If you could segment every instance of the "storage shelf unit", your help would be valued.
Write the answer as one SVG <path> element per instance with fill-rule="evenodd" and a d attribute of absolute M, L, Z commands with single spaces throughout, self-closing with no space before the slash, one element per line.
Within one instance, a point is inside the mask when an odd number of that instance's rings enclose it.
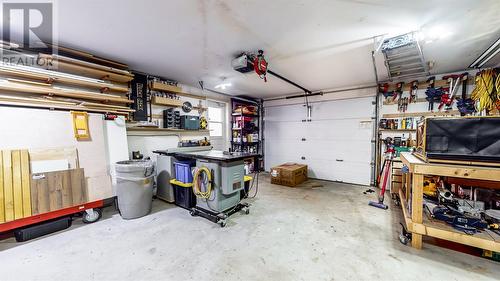
<path fill-rule="evenodd" d="M 381 131 L 396 132 L 416 132 L 416 129 L 378 129 Z"/>
<path fill-rule="evenodd" d="M 169 135 L 192 134 L 196 134 L 205 135 L 209 133 L 209 130 L 190 130 L 178 129 L 168 128 L 146 127 L 127 127 L 127 135 L 132 136 L 154 136 Z"/>
<path fill-rule="evenodd" d="M 261 127 L 262 123 L 261 114 L 262 116 L 262 107 L 261 102 L 247 99 L 231 98 L 231 105 L 232 112 L 231 117 L 232 121 L 231 138 L 231 151 L 258 152 L 261 156 L 251 160 L 254 161 L 254 166 L 259 168 L 257 169 L 263 169 L 263 150 L 262 135 L 263 131 Z M 244 107 L 255 107 L 257 113 L 248 113 L 243 110 Z M 257 135 L 258 137 L 249 141 L 244 140 L 248 140 L 249 136 L 254 136 Z M 244 126 L 249 123 L 253 123 L 253 126 Z"/>
<path fill-rule="evenodd" d="M 182 92 L 182 90 L 180 87 L 154 81 L 152 81 L 149 86 L 150 90 L 164 92 L 173 93 L 179 96 L 181 96 L 199 99 L 206 99 L 206 97 L 205 96 L 193 94 Z"/>

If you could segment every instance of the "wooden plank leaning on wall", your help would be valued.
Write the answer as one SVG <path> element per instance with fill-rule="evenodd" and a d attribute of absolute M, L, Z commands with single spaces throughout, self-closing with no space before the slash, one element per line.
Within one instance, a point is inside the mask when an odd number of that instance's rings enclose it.
<path fill-rule="evenodd" d="M 31 216 L 31 202 L 30 179 L 29 175 L 30 171 L 30 167 L 28 154 L 28 150 L 2 150 L 0 153 L 0 223 Z"/>

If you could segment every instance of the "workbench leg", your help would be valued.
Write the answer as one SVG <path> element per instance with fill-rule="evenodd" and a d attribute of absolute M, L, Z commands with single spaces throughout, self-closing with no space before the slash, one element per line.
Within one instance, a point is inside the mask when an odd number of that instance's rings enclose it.
<path fill-rule="evenodd" d="M 405 188 L 404 190 L 407 201 L 406 203 L 408 204 L 409 202 L 411 189 L 411 182 L 412 178 L 411 177 L 411 173 L 406 173 L 404 177 L 405 177 Z"/>
<path fill-rule="evenodd" d="M 412 179 L 412 193 L 411 200 L 412 212 L 411 216 L 414 223 L 423 223 L 423 174 L 413 174 Z M 418 249 L 422 249 L 422 235 L 420 234 L 412 233 L 412 247 Z"/>

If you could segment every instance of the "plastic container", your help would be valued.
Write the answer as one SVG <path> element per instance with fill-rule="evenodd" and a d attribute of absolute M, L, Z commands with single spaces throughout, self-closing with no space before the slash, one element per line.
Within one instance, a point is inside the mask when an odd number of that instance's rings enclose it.
<path fill-rule="evenodd" d="M 174 189 L 175 203 L 178 206 L 186 209 L 190 209 L 196 206 L 196 197 L 194 193 L 193 194 L 192 186 L 188 187 L 183 186 L 175 184 L 173 184 Z"/>
<path fill-rule="evenodd" d="M 117 181 L 116 192 L 120 214 L 125 219 L 130 219 L 142 217 L 150 213 L 152 205 L 154 168 L 153 163 L 149 160 L 129 160 L 127 161 L 120 161 L 115 164 L 116 177 Z"/>
<path fill-rule="evenodd" d="M 249 176 L 244 176 L 244 187 L 241 191 L 240 189 L 240 199 L 243 199 L 248 197 L 248 194 L 250 190 L 250 185 L 251 181 L 253 178 Z"/>
<path fill-rule="evenodd" d="M 191 169 L 195 165 L 196 161 L 179 161 L 174 163 L 175 167 L 175 179 L 183 183 L 192 183 L 193 181 L 193 177 Z"/>

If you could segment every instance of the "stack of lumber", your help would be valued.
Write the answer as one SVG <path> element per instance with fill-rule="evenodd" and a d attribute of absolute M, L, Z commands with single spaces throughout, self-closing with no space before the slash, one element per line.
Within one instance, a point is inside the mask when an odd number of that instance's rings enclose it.
<path fill-rule="evenodd" d="M 23 218 L 79 205 L 88 202 L 88 193 L 85 180 L 84 169 L 79 167 L 77 151 L 75 148 L 53 148 L 55 149 L 9 150 L 0 150 L 0 223 L 8 222 Z M 41 169 L 45 171 L 34 172 Z"/>
<path fill-rule="evenodd" d="M 28 150 L 2 150 L 0 153 L 0 223 L 7 222 L 17 219 L 32 216 L 31 202 L 30 179 L 30 165 L 29 161 Z"/>
<path fill-rule="evenodd" d="M 133 74 L 127 70 L 127 66 L 119 63 L 93 56 L 89 54 L 65 48 L 59 47 L 60 52 L 69 56 L 50 54 L 36 54 L 38 65 L 9 64 L 4 62 L 0 62 L 0 105 L 69 110 L 74 110 L 101 113 L 107 113 L 127 116 L 133 111 L 129 106 L 133 101 L 128 98 L 129 88 L 129 83 L 133 78 Z M 19 51 L 20 56 L 29 55 L 22 50 Z"/>

